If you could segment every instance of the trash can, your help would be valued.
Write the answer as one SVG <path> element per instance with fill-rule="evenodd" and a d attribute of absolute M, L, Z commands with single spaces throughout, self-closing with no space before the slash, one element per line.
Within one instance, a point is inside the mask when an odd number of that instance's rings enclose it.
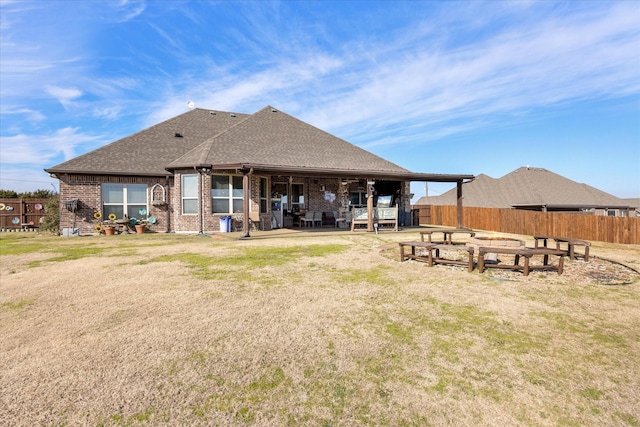
<path fill-rule="evenodd" d="M 229 216 L 223 216 L 219 218 L 220 224 L 220 231 L 221 233 L 230 232 L 231 230 L 231 217 Z"/>

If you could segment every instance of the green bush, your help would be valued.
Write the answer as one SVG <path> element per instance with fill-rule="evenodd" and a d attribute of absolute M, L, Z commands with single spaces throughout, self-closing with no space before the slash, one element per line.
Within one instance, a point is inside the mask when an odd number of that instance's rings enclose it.
<path fill-rule="evenodd" d="M 41 224 L 40 225 L 40 229 L 44 231 L 48 231 L 56 233 L 59 231 L 60 218 L 59 201 L 59 197 L 57 194 L 50 197 L 44 207 L 45 211 L 45 215 Z"/>
<path fill-rule="evenodd" d="M 0 189 L 0 198 L 18 198 L 18 193 L 12 190 L 10 190 Z"/>

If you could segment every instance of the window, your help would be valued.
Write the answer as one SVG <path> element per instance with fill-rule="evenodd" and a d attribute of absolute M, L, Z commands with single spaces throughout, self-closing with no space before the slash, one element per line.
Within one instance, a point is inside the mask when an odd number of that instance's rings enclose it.
<path fill-rule="evenodd" d="M 263 178 L 260 178 L 260 212 L 268 212 L 267 205 L 268 200 L 267 179 Z"/>
<path fill-rule="evenodd" d="M 297 212 L 305 208 L 304 199 L 304 184 L 292 184 L 291 187 L 292 194 L 291 201 L 291 207 L 293 211 Z"/>
<path fill-rule="evenodd" d="M 133 217 L 138 218 L 146 218 L 147 204 L 147 186 L 138 184 L 102 184 L 103 213 L 103 217 L 108 218 L 112 213 L 119 219 L 124 218 L 125 214 L 129 218 Z M 143 214 L 140 213 L 143 208 L 145 213 Z"/>
<path fill-rule="evenodd" d="M 243 210 L 243 181 L 242 176 L 212 175 L 212 182 L 211 194 L 212 202 L 212 214 L 227 214 Z"/>
<path fill-rule="evenodd" d="M 349 201 L 351 206 L 353 207 L 357 207 L 366 206 L 367 204 L 366 200 L 367 198 L 366 192 L 350 192 L 349 195 Z"/>
<path fill-rule="evenodd" d="M 182 189 L 182 214 L 198 214 L 198 176 L 194 174 L 189 175 L 182 175 L 181 187 Z"/>

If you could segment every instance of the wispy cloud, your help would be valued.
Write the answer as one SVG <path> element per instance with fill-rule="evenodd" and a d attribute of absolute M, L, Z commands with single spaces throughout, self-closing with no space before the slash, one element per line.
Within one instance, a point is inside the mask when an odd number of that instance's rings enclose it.
<path fill-rule="evenodd" d="M 487 126 L 487 121 L 479 122 L 477 118 L 503 114 L 513 115 L 523 111 L 570 101 L 617 97 L 640 93 L 638 80 L 640 37 L 637 19 L 629 18 L 637 8 L 621 6 L 602 16 L 585 15 L 566 19 L 549 18 L 526 30 L 508 29 L 498 35 L 446 51 L 428 43 L 426 48 L 414 51 L 409 55 L 396 55 L 370 45 L 367 54 L 346 64 L 346 68 L 359 70 L 360 83 L 350 92 L 339 86 L 338 91 L 324 92 L 324 98 L 331 103 L 331 108 L 325 108 L 329 102 L 318 101 L 316 107 L 305 112 L 305 116 L 320 127 L 338 130 L 349 135 L 356 135 L 364 123 L 373 123 L 375 127 L 394 129 L 398 126 L 418 125 L 415 130 L 419 134 L 428 134 L 435 125 L 452 124 L 461 119 Z M 372 55 L 378 67 L 368 67 L 366 63 Z M 406 142 L 400 137 L 397 142 Z"/>
<path fill-rule="evenodd" d="M 57 101 L 65 107 L 69 106 L 71 102 L 78 98 L 82 97 L 82 91 L 76 88 L 65 88 L 54 86 L 46 86 L 45 90 L 48 94 L 57 99 Z"/>
<path fill-rule="evenodd" d="M 24 134 L 20 134 L 12 136 L 4 136 L 1 138 L 2 148 L 2 160 L 3 164 L 30 164 L 44 167 L 51 166 L 53 160 L 62 154 L 64 160 L 68 160 L 78 155 L 76 148 L 81 146 L 84 147 L 88 144 L 94 144 L 100 141 L 100 137 L 79 133 L 77 128 L 67 127 L 56 131 L 52 134 L 30 135 Z"/>
<path fill-rule="evenodd" d="M 199 105 L 227 109 L 245 108 L 245 113 L 272 103 L 318 126 L 361 143 L 375 142 L 402 143 L 417 140 L 433 140 L 453 133 L 474 130 L 473 126 L 497 126 L 505 115 L 513 118 L 540 108 L 576 101 L 621 97 L 639 93 L 640 41 L 636 4 L 623 2 L 606 9 L 576 11 L 560 10 L 537 10 L 538 4 L 519 5 L 528 13 L 512 16 L 515 6 L 492 9 L 490 20 L 479 15 L 474 25 L 469 26 L 468 16 L 448 16 L 426 27 L 422 21 L 396 31 L 391 39 L 382 40 L 375 35 L 345 41 L 340 50 L 327 51 L 321 44 L 311 44 L 302 29 L 289 26 L 285 34 L 275 32 L 271 21 L 281 19 L 279 14 L 253 13 L 245 17 L 255 31 L 250 34 L 238 35 L 240 44 L 266 60 L 263 66 L 242 71 L 242 64 L 227 63 L 228 72 L 199 80 L 179 79 L 164 92 L 165 106 L 156 109 L 152 119 L 159 120 L 186 110 L 187 93 Z M 452 28 L 456 30 L 455 41 L 441 34 L 451 34 Z M 497 18 L 500 22 L 499 31 L 490 27 Z M 384 138 L 385 132 L 395 138 Z"/>
<path fill-rule="evenodd" d="M 143 13 L 146 8 L 146 1 L 142 0 L 120 0 L 117 5 L 118 17 L 118 22 L 125 22 L 133 19 L 137 17 Z"/>
<path fill-rule="evenodd" d="M 42 112 L 28 108 L 21 107 L 17 107 L 6 105 L 2 105 L 0 108 L 0 113 L 8 115 L 23 115 L 27 117 L 29 121 L 34 122 L 39 122 L 45 120 L 46 116 Z"/>

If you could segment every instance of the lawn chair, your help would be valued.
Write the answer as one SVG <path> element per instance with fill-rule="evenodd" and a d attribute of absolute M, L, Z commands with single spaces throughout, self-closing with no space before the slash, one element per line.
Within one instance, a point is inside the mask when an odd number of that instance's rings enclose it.
<path fill-rule="evenodd" d="M 315 223 L 317 222 L 321 228 L 322 226 L 322 212 L 318 211 L 317 212 L 313 212 L 313 222 L 312 226 L 315 227 Z"/>
<path fill-rule="evenodd" d="M 351 223 L 351 212 L 347 211 L 346 211 L 342 217 L 338 216 L 336 212 L 334 212 L 334 215 L 336 223 L 336 228 L 340 227 L 340 224 L 345 224 L 345 228 L 349 228 Z"/>
<path fill-rule="evenodd" d="M 312 211 L 307 211 L 304 217 L 300 217 L 300 226 L 302 227 L 304 223 L 304 227 L 305 227 L 310 223 L 311 223 L 313 228 L 314 224 L 314 221 L 315 213 Z"/>

